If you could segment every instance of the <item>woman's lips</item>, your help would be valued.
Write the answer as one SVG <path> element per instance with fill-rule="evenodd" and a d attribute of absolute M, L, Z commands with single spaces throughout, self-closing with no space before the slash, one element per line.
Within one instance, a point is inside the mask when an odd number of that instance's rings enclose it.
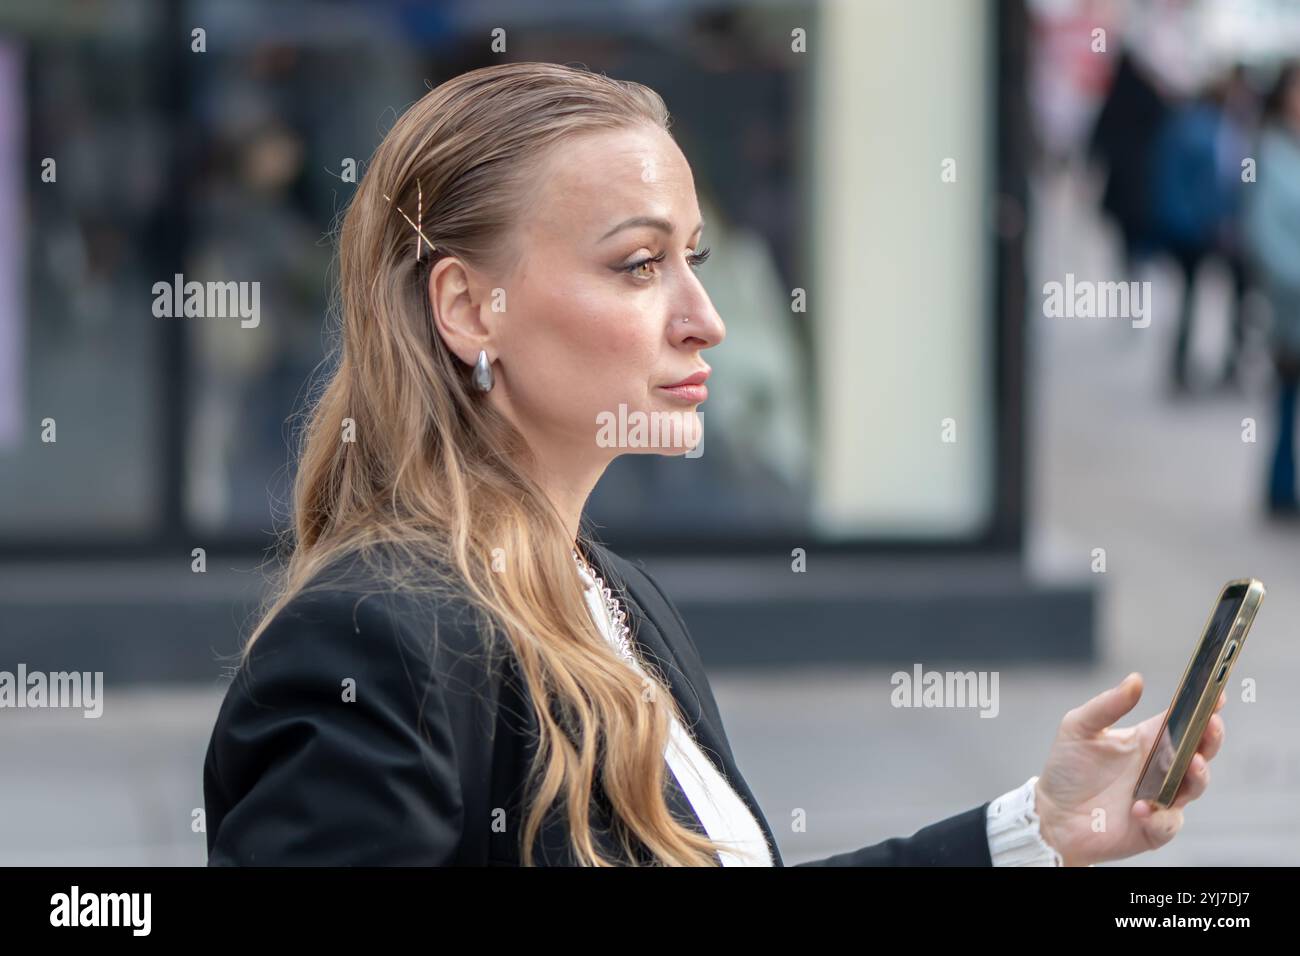
<path fill-rule="evenodd" d="M 706 368 L 687 377 L 672 385 L 659 387 L 664 391 L 678 400 L 693 404 L 707 400 L 708 391 L 705 383 L 712 370 Z"/>
<path fill-rule="evenodd" d="M 691 404 L 699 403 L 705 401 L 708 395 L 707 385 L 701 384 L 666 386 L 659 386 L 661 390 L 679 400 Z"/>

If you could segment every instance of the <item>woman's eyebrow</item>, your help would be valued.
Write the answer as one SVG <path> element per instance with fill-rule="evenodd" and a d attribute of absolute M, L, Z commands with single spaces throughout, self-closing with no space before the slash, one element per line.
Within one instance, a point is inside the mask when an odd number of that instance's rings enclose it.
<path fill-rule="evenodd" d="M 603 241 L 618 232 L 628 228 L 641 227 L 651 227 L 670 235 L 675 231 L 671 222 L 662 218 L 650 216 L 637 216 L 628 219 L 616 226 L 598 240 Z M 702 219 L 692 232 L 692 235 L 701 231 L 705 224 Z"/>

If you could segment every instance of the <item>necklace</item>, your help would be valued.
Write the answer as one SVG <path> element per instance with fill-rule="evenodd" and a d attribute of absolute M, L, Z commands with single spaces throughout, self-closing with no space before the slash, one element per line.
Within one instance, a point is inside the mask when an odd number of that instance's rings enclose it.
<path fill-rule="evenodd" d="M 571 550 L 572 554 L 585 583 L 595 587 L 603 596 L 608 617 L 614 628 L 614 643 L 621 656 L 630 663 L 636 663 L 629 627 L 626 622 L 627 616 L 620 603 L 592 566 L 582 559 L 576 550 Z"/>

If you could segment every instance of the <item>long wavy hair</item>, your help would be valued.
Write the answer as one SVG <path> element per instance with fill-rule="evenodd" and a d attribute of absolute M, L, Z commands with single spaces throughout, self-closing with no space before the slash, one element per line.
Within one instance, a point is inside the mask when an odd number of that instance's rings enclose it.
<path fill-rule="evenodd" d="M 661 96 L 644 86 L 572 67 L 543 63 L 515 63 L 468 71 L 429 91 L 400 117 L 376 150 L 345 213 L 338 238 L 337 341 L 324 385 L 304 416 L 293 495 L 292 527 L 286 529 L 279 553 L 287 556 L 243 651 L 243 660 L 280 609 L 340 556 L 369 556 L 377 545 L 399 559 L 373 563 L 384 584 L 396 590 L 455 591 L 476 608 L 490 633 L 503 634 L 524 678 L 540 731 L 520 836 L 521 862 L 531 866 L 534 842 L 551 807 L 564 812 L 574 859 L 581 865 L 624 865 L 638 861 L 637 840 L 659 865 L 716 865 L 716 843 L 678 821 L 667 808 L 665 751 L 671 716 L 682 717 L 657 673 L 651 687 L 616 655 L 587 612 L 564 524 L 539 485 L 529 478 L 530 450 L 522 434 L 471 386 L 471 370 L 449 350 L 432 321 L 427 271 L 438 256 L 456 256 L 472 266 L 501 269 L 511 258 L 511 229 L 526 209 L 542 161 L 553 147 L 581 133 L 650 125 L 668 131 L 670 120 Z M 624 856 L 608 859 L 593 841 L 591 811 L 597 778 L 613 810 L 612 830 Z M 418 220 L 437 251 L 416 261 L 417 232 L 397 209 Z"/>

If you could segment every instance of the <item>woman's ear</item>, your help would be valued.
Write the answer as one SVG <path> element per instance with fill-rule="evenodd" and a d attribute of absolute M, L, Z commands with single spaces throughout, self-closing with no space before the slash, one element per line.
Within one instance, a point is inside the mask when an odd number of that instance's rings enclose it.
<path fill-rule="evenodd" d="M 435 328 L 452 353 L 469 366 L 477 361 L 480 350 L 487 350 L 490 359 L 496 359 L 492 345 L 492 312 L 472 269 L 458 257 L 451 256 L 437 260 L 430 272 L 427 289 Z"/>

